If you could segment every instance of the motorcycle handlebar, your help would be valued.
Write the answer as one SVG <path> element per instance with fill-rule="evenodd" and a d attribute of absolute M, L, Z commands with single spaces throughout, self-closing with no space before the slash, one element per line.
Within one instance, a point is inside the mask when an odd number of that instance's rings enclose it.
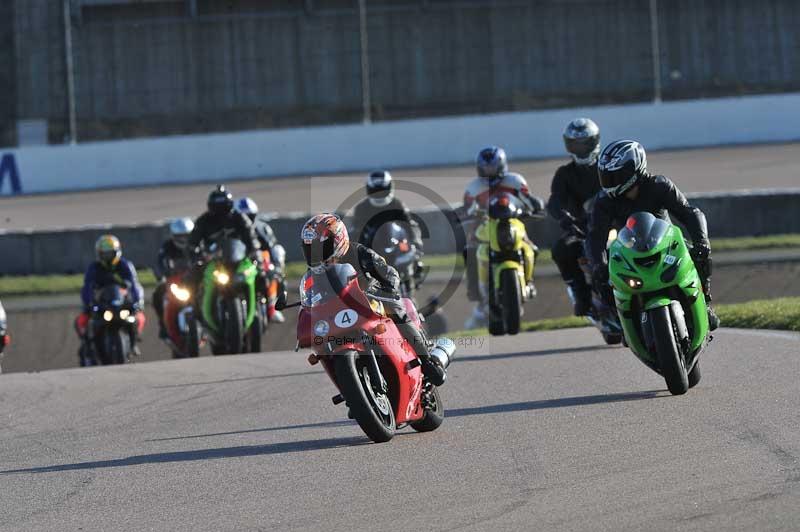
<path fill-rule="evenodd" d="M 393 298 L 389 298 L 375 295 L 375 294 L 370 293 L 366 293 L 367 296 L 378 301 L 390 303 L 394 303 L 400 300 L 400 296 L 396 296 Z"/>

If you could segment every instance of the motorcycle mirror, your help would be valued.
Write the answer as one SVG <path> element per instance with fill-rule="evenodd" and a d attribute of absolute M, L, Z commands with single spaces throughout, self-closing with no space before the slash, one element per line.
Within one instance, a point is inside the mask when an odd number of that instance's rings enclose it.
<path fill-rule="evenodd" d="M 287 292 L 284 290 L 278 294 L 275 304 L 275 309 L 279 311 L 284 310 L 287 306 Z"/>

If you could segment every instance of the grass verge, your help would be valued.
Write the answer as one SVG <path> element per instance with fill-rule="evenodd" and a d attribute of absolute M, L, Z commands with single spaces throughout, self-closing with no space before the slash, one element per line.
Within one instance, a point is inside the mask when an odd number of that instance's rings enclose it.
<path fill-rule="evenodd" d="M 800 332 L 800 297 L 791 297 L 765 300 L 757 300 L 744 303 L 716 305 L 715 309 L 724 327 L 729 327 L 751 329 L 764 329 Z M 591 326 L 585 319 L 571 316 L 562 318 L 548 319 L 526 322 L 521 325 L 522 332 L 544 331 L 573 328 L 586 327 Z M 486 328 L 449 333 L 448 336 L 456 337 L 489 335 Z"/>

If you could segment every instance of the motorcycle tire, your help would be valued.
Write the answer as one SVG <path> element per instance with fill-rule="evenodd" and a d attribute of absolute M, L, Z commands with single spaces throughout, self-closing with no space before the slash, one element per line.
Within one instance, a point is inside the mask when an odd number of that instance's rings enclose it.
<path fill-rule="evenodd" d="M 701 379 L 701 372 L 700 368 L 699 361 L 697 361 L 694 366 L 692 370 L 688 375 L 688 387 L 691 389 L 699 383 Z"/>
<path fill-rule="evenodd" d="M 621 343 L 623 339 L 623 335 L 619 333 L 609 333 L 601 332 L 602 336 L 604 340 L 607 345 L 617 345 Z"/>
<path fill-rule="evenodd" d="M 187 318 L 187 322 L 188 330 L 185 338 L 186 354 L 189 357 L 199 357 L 200 340 L 199 325 L 197 320 L 193 313 L 190 313 Z"/>
<path fill-rule="evenodd" d="M 376 443 L 382 443 L 391 440 L 395 434 L 396 426 L 393 408 L 387 396 L 383 394 L 376 394 L 372 388 L 366 362 L 356 351 L 348 351 L 335 356 L 334 372 L 340 389 L 352 416 L 357 422 L 369 439 Z"/>
<path fill-rule="evenodd" d="M 669 306 L 664 306 L 648 311 L 648 316 L 652 329 L 653 337 L 655 344 L 657 357 L 661 371 L 671 395 L 680 395 L 687 392 L 689 388 L 688 378 L 684 362 L 676 341 L 671 318 Z"/>
<path fill-rule="evenodd" d="M 242 306 L 239 298 L 233 298 L 224 302 L 224 310 L 223 329 L 225 341 L 225 352 L 232 354 L 238 354 L 243 352 L 243 325 Z"/>
<path fill-rule="evenodd" d="M 428 400 L 429 406 L 425 409 L 423 417 L 420 420 L 409 423 L 411 427 L 418 432 L 427 432 L 435 430 L 444 422 L 444 407 L 437 388 L 434 386 L 430 385 L 432 389 L 423 393 L 423 395 L 428 394 Z"/>
<path fill-rule="evenodd" d="M 507 335 L 514 335 L 519 333 L 522 310 L 522 306 L 521 289 L 517 272 L 511 269 L 503 271 L 500 276 L 501 300 L 503 321 Z"/>
<path fill-rule="evenodd" d="M 123 364 L 128 361 L 130 353 L 130 336 L 128 332 L 122 329 L 120 329 L 111 334 L 106 333 L 106 344 L 111 364 Z"/>
<path fill-rule="evenodd" d="M 260 353 L 262 349 L 262 319 L 259 313 L 257 313 L 248 331 L 248 352 L 253 353 Z"/>
<path fill-rule="evenodd" d="M 488 319 L 488 329 L 490 334 L 494 336 L 501 336 L 505 334 L 505 329 L 503 321 L 502 316 L 497 316 L 494 311 L 490 311 Z"/>

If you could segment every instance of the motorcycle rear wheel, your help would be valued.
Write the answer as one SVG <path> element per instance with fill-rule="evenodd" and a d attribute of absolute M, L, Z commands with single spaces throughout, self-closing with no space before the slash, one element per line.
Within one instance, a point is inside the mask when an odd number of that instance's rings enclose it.
<path fill-rule="evenodd" d="M 440 397 L 438 389 L 435 386 L 428 384 L 432 389 L 423 392 L 423 396 L 428 395 L 426 399 L 428 406 L 425 410 L 423 417 L 420 420 L 409 423 L 411 427 L 418 432 L 427 432 L 435 430 L 443 423 L 445 411 L 443 403 Z"/>
<path fill-rule="evenodd" d="M 514 335 L 518 333 L 520 329 L 521 311 L 522 302 L 520 286 L 517 272 L 511 269 L 502 271 L 500 278 L 502 312 L 506 333 L 510 335 Z"/>
<path fill-rule="evenodd" d="M 700 368 L 699 361 L 697 361 L 694 366 L 692 370 L 688 375 L 688 387 L 691 389 L 699 383 L 701 379 L 701 372 Z"/>
<path fill-rule="evenodd" d="M 387 396 L 375 391 L 370 379 L 365 360 L 355 351 L 348 351 L 335 356 L 335 374 L 338 384 L 352 416 L 357 422 L 369 439 L 376 443 L 382 443 L 391 440 L 396 430 L 396 424 L 393 408 Z"/>
<path fill-rule="evenodd" d="M 659 364 L 668 388 L 671 394 L 678 395 L 685 394 L 689 388 L 688 378 L 682 355 L 676 342 L 669 307 L 664 306 L 648 311 Z"/>
<path fill-rule="evenodd" d="M 621 343 L 623 338 L 621 333 L 611 333 L 601 332 L 602 337 L 607 345 L 616 345 Z"/>

